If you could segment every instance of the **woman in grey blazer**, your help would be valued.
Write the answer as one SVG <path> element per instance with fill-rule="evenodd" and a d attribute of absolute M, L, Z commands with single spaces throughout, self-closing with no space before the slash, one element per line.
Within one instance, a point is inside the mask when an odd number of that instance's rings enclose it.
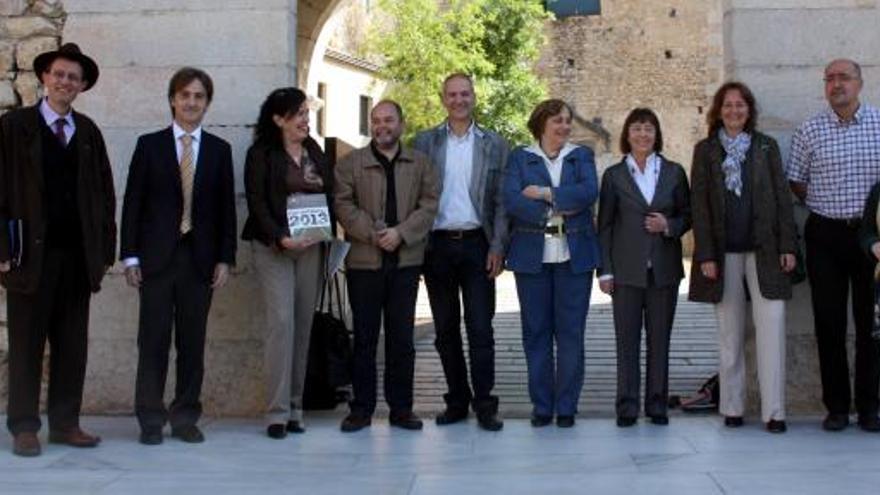
<path fill-rule="evenodd" d="M 634 426 L 639 413 L 640 355 L 641 330 L 645 327 L 647 350 L 645 413 L 655 425 L 668 425 L 667 409 L 668 387 L 668 355 L 671 329 L 677 301 L 679 283 L 684 276 L 680 237 L 690 229 L 691 220 L 688 182 L 683 167 L 661 156 L 663 141 L 659 120 L 651 109 L 637 107 L 626 118 L 620 140 L 620 147 L 625 156 L 622 161 L 606 170 L 602 180 L 598 221 L 602 260 L 599 281 L 601 290 L 612 296 L 617 348 L 618 378 L 616 408 L 618 427 Z"/>

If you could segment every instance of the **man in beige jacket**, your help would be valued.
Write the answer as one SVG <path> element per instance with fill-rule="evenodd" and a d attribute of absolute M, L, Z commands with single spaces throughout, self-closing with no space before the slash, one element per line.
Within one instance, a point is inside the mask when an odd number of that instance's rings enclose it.
<path fill-rule="evenodd" d="M 425 155 L 404 146 L 399 140 L 404 128 L 403 112 L 396 102 L 384 99 L 371 110 L 371 144 L 346 156 L 336 167 L 334 199 L 336 215 L 352 247 L 346 259 L 348 287 L 353 318 L 354 334 L 353 400 L 350 405 L 351 412 L 341 423 L 341 431 L 352 432 L 369 426 L 376 406 L 376 353 L 380 326 L 384 318 L 385 338 L 385 356 L 384 393 L 390 408 L 390 425 L 417 431 L 422 428 L 422 421 L 412 412 L 414 360 L 413 325 L 419 278 L 427 237 L 436 215 L 439 194 L 436 173 Z"/>

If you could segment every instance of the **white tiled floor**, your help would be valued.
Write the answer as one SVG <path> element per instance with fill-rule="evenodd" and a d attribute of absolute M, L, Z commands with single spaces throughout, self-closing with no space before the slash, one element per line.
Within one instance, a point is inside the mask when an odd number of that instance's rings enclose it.
<path fill-rule="evenodd" d="M 44 455 L 29 460 L 10 454 L 11 438 L 0 434 L 0 494 L 210 494 L 214 495 L 252 493 L 424 495 L 557 494 L 796 494 L 874 493 L 880 485 L 880 435 L 864 433 L 853 427 L 839 434 L 821 431 L 818 417 L 791 420 L 789 433 L 774 436 L 763 431 L 756 420 L 737 430 L 725 429 L 715 416 L 673 416 L 668 428 L 642 423 L 630 429 L 617 429 L 610 418 L 580 417 L 575 428 L 565 431 L 552 426 L 534 430 L 525 419 L 507 420 L 503 432 L 489 433 L 478 429 L 475 421 L 439 428 L 429 420 L 421 433 L 390 429 L 384 419 L 377 419 L 370 429 L 349 435 L 338 431 L 341 412 L 308 416 L 308 433 L 277 441 L 266 438 L 260 420 L 203 420 L 207 442 L 191 446 L 169 438 L 161 446 L 147 447 L 137 443 L 137 425 L 132 417 L 84 418 L 84 426 L 105 438 L 99 448 L 83 450 L 44 444 Z"/>

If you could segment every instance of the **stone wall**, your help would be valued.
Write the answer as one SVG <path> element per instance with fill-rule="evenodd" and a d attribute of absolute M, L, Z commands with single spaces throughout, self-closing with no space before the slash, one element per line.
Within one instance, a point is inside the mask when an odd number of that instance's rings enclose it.
<path fill-rule="evenodd" d="M 22 105 L 30 105 L 38 100 L 38 82 L 33 72 L 33 60 L 39 53 L 57 48 L 65 19 L 65 15 L 60 0 L 0 0 L 0 112 Z"/>
<path fill-rule="evenodd" d="M 653 108 L 661 119 L 667 157 L 688 167 L 693 146 L 705 133 L 705 113 L 708 108 L 708 97 L 723 77 L 723 68 L 720 3 L 713 0 L 672 0 L 664 2 L 649 0 L 617 0 L 602 2 L 602 14 L 597 16 L 573 17 L 547 23 L 548 44 L 539 63 L 539 70 L 548 82 L 549 95 L 569 101 L 581 117 L 597 124 L 611 135 L 607 145 L 598 146 L 596 150 L 602 167 L 620 159 L 618 141 L 624 119 L 631 109 L 641 106 Z M 573 139 L 590 141 L 592 132 L 581 126 L 575 126 Z"/>

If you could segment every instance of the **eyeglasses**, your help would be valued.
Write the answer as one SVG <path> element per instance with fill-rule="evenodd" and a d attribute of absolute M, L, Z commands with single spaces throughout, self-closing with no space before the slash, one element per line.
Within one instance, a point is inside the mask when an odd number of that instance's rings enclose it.
<path fill-rule="evenodd" d="M 853 75 L 847 74 L 832 74 L 824 76 L 823 80 L 826 84 L 831 83 L 838 82 L 848 83 L 859 79 L 859 77 Z"/>
<path fill-rule="evenodd" d="M 78 83 L 82 81 L 82 77 L 78 74 L 74 72 L 68 72 L 61 70 L 54 70 L 50 71 L 50 75 L 55 79 L 60 80 L 68 79 L 67 80 L 74 83 Z"/>

